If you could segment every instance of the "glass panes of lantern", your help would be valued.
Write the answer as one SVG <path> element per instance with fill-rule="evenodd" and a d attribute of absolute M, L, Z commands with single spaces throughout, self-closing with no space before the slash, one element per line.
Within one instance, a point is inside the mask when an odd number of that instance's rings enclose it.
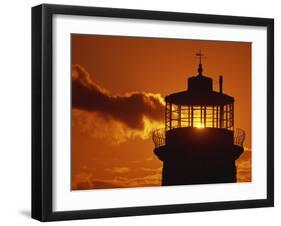
<path fill-rule="evenodd" d="M 223 128 L 233 130 L 234 121 L 233 118 L 234 113 L 233 108 L 233 103 L 224 105 L 203 106 L 193 105 L 177 105 L 167 102 L 165 111 L 166 113 L 166 121 L 165 119 L 166 125 L 166 130 L 169 130 L 175 128 L 189 127 L 202 128 Z"/>

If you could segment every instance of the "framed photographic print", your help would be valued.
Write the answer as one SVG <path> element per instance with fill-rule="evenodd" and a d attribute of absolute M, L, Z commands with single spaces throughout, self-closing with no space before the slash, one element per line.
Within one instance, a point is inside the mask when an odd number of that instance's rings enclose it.
<path fill-rule="evenodd" d="M 41 221 L 48 221 L 142 215 L 245 208 L 265 207 L 274 206 L 274 144 L 273 140 L 274 110 L 274 23 L 273 19 L 152 11 L 43 4 L 32 8 L 32 217 Z"/>

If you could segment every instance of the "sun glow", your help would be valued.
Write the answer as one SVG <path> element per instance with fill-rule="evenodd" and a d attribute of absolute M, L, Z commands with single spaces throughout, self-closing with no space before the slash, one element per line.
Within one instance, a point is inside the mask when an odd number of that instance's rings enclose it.
<path fill-rule="evenodd" d="M 196 108 L 196 106 L 193 112 L 193 127 L 201 129 L 206 127 L 205 126 L 203 120 L 204 120 L 203 115 L 204 117 L 202 110 L 201 112 L 201 108 L 199 107 Z"/>
<path fill-rule="evenodd" d="M 200 129 L 205 128 L 204 124 L 199 121 L 201 120 L 194 120 L 193 123 L 193 127 L 198 128 Z"/>
<path fill-rule="evenodd" d="M 201 129 L 205 128 L 203 124 L 199 123 L 195 124 L 194 123 L 194 127 L 200 129 Z"/>

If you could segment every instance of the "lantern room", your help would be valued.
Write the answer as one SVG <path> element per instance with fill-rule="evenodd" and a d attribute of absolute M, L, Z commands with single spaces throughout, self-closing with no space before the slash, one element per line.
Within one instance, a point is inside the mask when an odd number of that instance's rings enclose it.
<path fill-rule="evenodd" d="M 223 77 L 219 76 L 219 92 L 213 91 L 213 80 L 206 76 L 202 75 L 203 70 L 200 59 L 198 70 L 198 75 L 189 78 L 186 91 L 171 94 L 165 98 L 166 105 L 165 110 L 165 130 L 168 131 L 175 128 L 189 127 L 194 128 L 218 128 L 230 130 L 233 130 L 234 126 L 234 98 L 223 93 Z"/>

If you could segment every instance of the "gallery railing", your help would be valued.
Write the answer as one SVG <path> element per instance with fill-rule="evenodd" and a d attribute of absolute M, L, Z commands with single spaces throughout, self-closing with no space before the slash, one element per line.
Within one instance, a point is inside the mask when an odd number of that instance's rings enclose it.
<path fill-rule="evenodd" d="M 234 144 L 238 146 L 243 147 L 243 145 L 245 138 L 245 131 L 239 128 L 236 128 L 234 132 Z"/>
<path fill-rule="evenodd" d="M 152 138 L 155 145 L 155 148 L 157 148 L 161 146 L 164 146 L 165 144 L 165 128 L 163 128 L 155 130 L 152 134 Z"/>
<path fill-rule="evenodd" d="M 165 128 L 161 128 L 156 130 L 152 133 L 152 138 L 155 145 L 155 148 L 162 147 L 160 146 L 165 146 Z M 236 128 L 234 132 L 234 144 L 238 146 L 243 147 L 243 145 L 245 138 L 245 131 L 239 128 Z"/>

